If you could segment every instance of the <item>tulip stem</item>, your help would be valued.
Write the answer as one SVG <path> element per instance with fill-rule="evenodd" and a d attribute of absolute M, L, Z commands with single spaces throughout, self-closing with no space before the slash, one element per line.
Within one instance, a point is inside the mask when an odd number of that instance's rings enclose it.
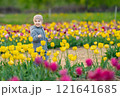
<path fill-rule="evenodd" d="M 49 57 L 49 61 L 51 64 L 51 59 Z"/>
<path fill-rule="evenodd" d="M 65 58 L 65 51 L 64 53 L 64 60 Z"/>
<path fill-rule="evenodd" d="M 96 60 L 97 68 L 98 66 L 98 62 L 97 55 L 95 53 Z"/>
<path fill-rule="evenodd" d="M 66 50 L 67 56 L 68 58 L 68 49 Z"/>
<path fill-rule="evenodd" d="M 63 51 L 61 54 L 61 61 L 62 59 Z"/>
<path fill-rule="evenodd" d="M 102 56 L 102 47 L 101 49 L 101 58 Z"/>
<path fill-rule="evenodd" d="M 78 56 L 76 59 L 78 65 Z M 77 57 L 77 52 L 75 50 L 76 55 Z"/>
<path fill-rule="evenodd" d="M 88 59 L 89 57 L 89 53 L 87 48 Z"/>
<path fill-rule="evenodd" d="M 53 48 L 53 54 L 54 52 L 54 46 Z"/>

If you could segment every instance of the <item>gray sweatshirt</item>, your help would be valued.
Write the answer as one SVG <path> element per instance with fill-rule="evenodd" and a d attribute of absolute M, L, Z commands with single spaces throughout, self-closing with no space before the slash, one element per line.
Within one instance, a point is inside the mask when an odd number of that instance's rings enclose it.
<path fill-rule="evenodd" d="M 34 25 L 30 27 L 30 35 L 31 35 L 33 39 L 33 43 L 32 41 L 33 45 L 34 51 L 36 51 L 36 48 L 40 46 L 41 46 L 41 40 L 47 41 L 46 42 L 46 43 L 44 47 L 43 47 L 46 52 L 48 50 L 47 45 L 48 39 L 45 35 L 45 32 L 42 26 L 41 27 L 37 27 Z M 39 36 L 41 33 L 42 37 L 40 38 L 38 38 L 38 34 Z"/>

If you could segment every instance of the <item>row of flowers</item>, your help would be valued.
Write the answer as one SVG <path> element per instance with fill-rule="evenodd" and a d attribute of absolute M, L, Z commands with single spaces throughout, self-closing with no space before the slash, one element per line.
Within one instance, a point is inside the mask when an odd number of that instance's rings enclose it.
<path fill-rule="evenodd" d="M 62 69 L 61 66 L 54 62 L 50 63 L 47 61 L 42 60 L 42 58 L 40 57 L 36 57 L 35 59 L 35 63 L 38 65 L 33 65 L 32 59 L 29 64 L 22 63 L 24 64 L 13 65 L 11 66 L 7 64 L 4 64 L 4 65 L 0 70 L 4 72 L 0 72 L 0 80 L 18 81 L 27 80 L 36 80 L 34 81 L 41 80 L 49 80 L 53 81 L 55 80 L 60 81 L 64 81 L 81 80 L 88 80 L 101 81 L 105 81 L 116 80 L 116 74 L 119 72 L 117 71 L 116 70 L 116 66 L 119 71 L 120 69 L 120 64 L 119 64 L 117 59 L 113 58 L 111 60 L 111 69 L 109 68 L 110 66 L 107 67 L 110 69 L 106 69 L 99 67 L 101 66 L 95 67 L 94 68 L 95 64 L 94 64 L 91 59 L 86 59 L 86 61 L 87 67 L 83 67 L 85 66 L 81 63 L 82 64 L 75 64 L 74 66 L 67 68 Z M 120 72 L 119 73 L 120 75 Z"/>
<path fill-rule="evenodd" d="M 66 39 L 70 45 L 71 46 L 82 46 L 87 43 L 90 45 L 92 45 L 95 41 L 104 43 L 111 44 L 119 43 L 120 35 L 120 30 L 119 32 L 120 27 L 120 23 L 118 20 L 117 24 L 115 21 L 111 21 L 110 23 L 106 23 L 103 21 L 102 23 L 98 22 L 89 22 L 83 21 L 79 22 L 74 20 L 72 22 L 68 23 L 69 22 L 59 23 L 55 23 L 55 22 L 43 24 L 44 29 L 47 37 L 52 39 L 52 42 L 55 42 L 55 47 L 60 47 L 60 43 L 61 39 Z M 0 40 L 1 40 L 0 44 L 1 46 L 5 46 L 12 45 L 12 44 L 17 45 L 17 42 L 21 42 L 23 44 L 28 44 L 32 42 L 32 38 L 30 36 L 30 24 L 16 25 L 12 25 L 8 24 L 10 25 L 1 26 L 0 29 Z M 48 43 L 48 48 L 52 48 L 50 46 L 50 43 Z"/>
<path fill-rule="evenodd" d="M 120 62 L 119 64 L 120 58 L 120 22 L 115 23 L 115 21 L 111 21 L 110 23 L 106 23 L 103 21 L 102 23 L 96 22 L 87 22 L 83 21 L 79 22 L 74 20 L 70 23 L 66 22 L 62 23 L 55 23 L 55 22 L 48 24 L 49 23 L 43 24 L 43 26 L 47 37 L 52 39 L 52 41 L 47 43 L 48 44 L 48 48 L 53 48 L 53 52 L 51 50 L 47 51 L 46 55 L 49 56 L 49 57 L 48 61 L 45 61 L 45 53 L 44 46 L 46 43 L 45 41 L 41 41 L 41 46 L 36 49 L 37 52 L 34 52 L 33 45 L 31 42 L 33 41 L 32 37 L 30 37 L 30 32 L 29 27 L 31 26 L 30 24 L 20 25 L 9 25 L 1 26 L 0 29 L 0 36 L 1 44 L 0 42 L 1 48 L 0 46 L 1 57 L 2 57 L 0 61 L 0 80 L 36 80 L 34 81 L 41 80 L 58 80 L 62 81 L 81 80 L 101 80 L 99 81 L 107 80 L 105 81 L 112 80 L 116 80 L 120 75 Z M 77 46 L 83 46 L 86 50 L 87 55 L 86 60 L 84 65 L 83 62 L 79 63 L 78 60 L 77 50 Z M 75 54 L 68 53 L 68 51 L 71 46 Z M 65 62 L 64 67 L 62 67 L 61 63 L 62 59 L 66 59 L 64 60 Z M 102 60 L 98 62 L 97 56 L 100 55 Z M 54 50 L 57 46 L 61 49 L 57 51 Z M 105 54 L 103 56 L 103 48 L 107 49 L 106 50 Z M 93 56 L 90 56 L 90 52 L 91 51 Z M 53 54 L 53 57 L 50 57 L 52 54 Z M 37 54 L 40 52 L 40 55 Z M 100 49 L 100 53 L 99 51 L 98 49 Z"/>
<path fill-rule="evenodd" d="M 26 61 L 24 60 L 29 61 L 30 61 L 32 57 L 34 61 L 35 59 L 35 58 L 38 54 L 40 51 L 40 57 L 41 55 L 44 61 L 45 59 L 45 55 L 44 57 L 45 53 L 44 46 L 46 43 L 44 40 L 40 42 L 42 46 L 41 46 L 36 49 L 37 52 L 34 52 L 33 46 L 32 42 L 31 44 L 23 44 L 20 42 L 18 42 L 16 46 L 12 45 L 8 46 L 1 46 L 0 48 L 0 52 L 2 52 L 2 55 L 1 55 L 4 60 L 9 60 L 9 63 L 12 64 L 17 61 L 20 60 L 22 61 L 20 62 Z M 112 47 L 112 46 L 107 44 L 94 42 L 94 45 L 85 44 L 83 45 L 86 50 L 87 55 L 88 53 L 88 59 L 89 57 L 90 50 L 93 54 L 93 59 L 95 59 L 95 56 L 96 58 L 98 54 L 100 54 L 102 58 L 103 57 L 104 61 L 108 59 L 111 59 L 113 57 L 119 58 L 120 56 L 120 43 L 118 43 Z M 78 61 L 77 56 L 77 51 L 76 53 L 77 47 L 77 46 L 72 47 L 72 48 L 75 53 L 75 55 L 69 53 L 68 55 L 68 53 L 69 47 L 70 49 L 70 44 L 66 41 L 68 40 L 63 39 L 60 43 L 60 50 L 62 53 L 61 52 L 61 57 L 62 59 L 64 55 L 64 58 L 67 57 L 72 61 Z M 59 57 L 60 53 L 59 50 L 55 52 L 54 53 L 54 48 L 56 44 L 53 42 L 50 43 L 51 48 L 53 48 L 53 56 L 55 56 L 51 58 L 49 57 L 49 61 L 51 61 L 51 59 L 55 62 L 59 61 L 60 58 Z M 105 56 L 103 56 L 103 51 L 102 50 L 104 47 L 107 51 Z M 48 56 L 52 55 L 51 54 L 51 50 L 48 50 L 46 55 Z M 100 53 L 98 49 L 98 47 L 100 49 Z M 114 55 L 110 54 L 113 53 Z"/>
<path fill-rule="evenodd" d="M 36 49 L 37 52 L 35 52 L 34 53 L 33 45 L 31 44 L 26 44 L 22 45 L 22 43 L 17 43 L 17 46 L 12 45 L 5 47 L 6 46 L 1 46 L 0 50 L 4 53 L 0 56 L 2 56 L 1 65 L 0 63 L 1 68 L 0 68 L 2 72 L 1 73 L 1 80 L 9 80 L 9 78 L 15 75 L 19 77 L 21 81 L 22 80 L 66 80 L 76 80 L 76 79 L 80 80 L 84 79 L 84 80 L 88 79 L 89 80 L 115 80 L 115 76 L 119 76 L 120 72 L 119 58 L 120 56 L 119 52 L 117 53 L 116 54 L 117 58 L 112 58 L 111 61 L 111 65 L 107 57 L 103 57 L 102 58 L 101 63 L 98 63 L 97 56 L 98 53 L 99 55 L 99 52 L 97 48 L 97 42 L 93 43 L 95 44 L 89 47 L 89 44 L 85 44 L 84 47 L 85 48 L 87 53 L 88 53 L 88 59 L 86 59 L 86 65 L 82 63 L 78 63 L 78 59 L 79 60 L 76 52 L 77 48 L 76 46 L 72 47 L 73 51 L 75 51 L 75 55 L 67 53 L 70 46 L 64 38 L 60 43 L 61 46 L 60 49 L 62 53 L 61 54 L 61 58 L 59 58 L 60 51 L 56 51 L 55 53 L 53 48 L 53 58 L 49 57 L 49 61 L 45 61 L 45 52 L 44 48 L 43 48 L 46 42 L 45 41 L 41 41 L 41 46 Z M 107 50 L 110 46 L 108 44 L 98 43 L 98 48 L 100 48 L 102 52 L 102 49 L 104 46 Z M 89 49 L 94 53 L 93 56 L 94 62 L 89 58 L 89 54 L 88 49 Z M 62 58 L 66 59 L 65 60 L 65 65 L 62 69 L 61 62 Z M 54 47 L 55 46 L 54 42 L 52 42 L 50 47 Z M 49 56 L 51 55 L 51 51 L 48 51 L 47 54 Z M 72 65 L 70 61 L 74 61 L 74 63 Z M 37 51 L 38 52 L 40 52 L 40 55 L 38 55 Z M 119 49 L 119 42 L 117 45 Z M 101 52 L 101 57 L 102 55 L 102 53 Z M 34 63 L 35 61 L 35 65 Z"/>

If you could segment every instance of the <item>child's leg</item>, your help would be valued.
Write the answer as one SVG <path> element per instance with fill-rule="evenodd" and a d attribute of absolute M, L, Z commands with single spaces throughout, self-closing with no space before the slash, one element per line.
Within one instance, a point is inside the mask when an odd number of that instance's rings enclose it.
<path fill-rule="evenodd" d="M 35 62 L 34 60 L 33 65 L 39 66 L 39 65 L 35 63 Z M 37 53 L 40 54 L 40 53 L 41 52 Z M 35 50 L 34 52 L 36 52 Z"/>
<path fill-rule="evenodd" d="M 47 61 L 49 57 L 49 56 L 46 55 L 47 51 L 45 51 L 45 57 Z"/>

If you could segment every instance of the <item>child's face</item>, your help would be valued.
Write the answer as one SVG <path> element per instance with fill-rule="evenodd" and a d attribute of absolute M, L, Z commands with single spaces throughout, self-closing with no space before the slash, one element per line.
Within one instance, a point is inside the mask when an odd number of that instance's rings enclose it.
<path fill-rule="evenodd" d="M 37 27 L 41 27 L 42 25 L 42 21 L 39 19 L 34 19 L 33 21 L 35 26 Z"/>

